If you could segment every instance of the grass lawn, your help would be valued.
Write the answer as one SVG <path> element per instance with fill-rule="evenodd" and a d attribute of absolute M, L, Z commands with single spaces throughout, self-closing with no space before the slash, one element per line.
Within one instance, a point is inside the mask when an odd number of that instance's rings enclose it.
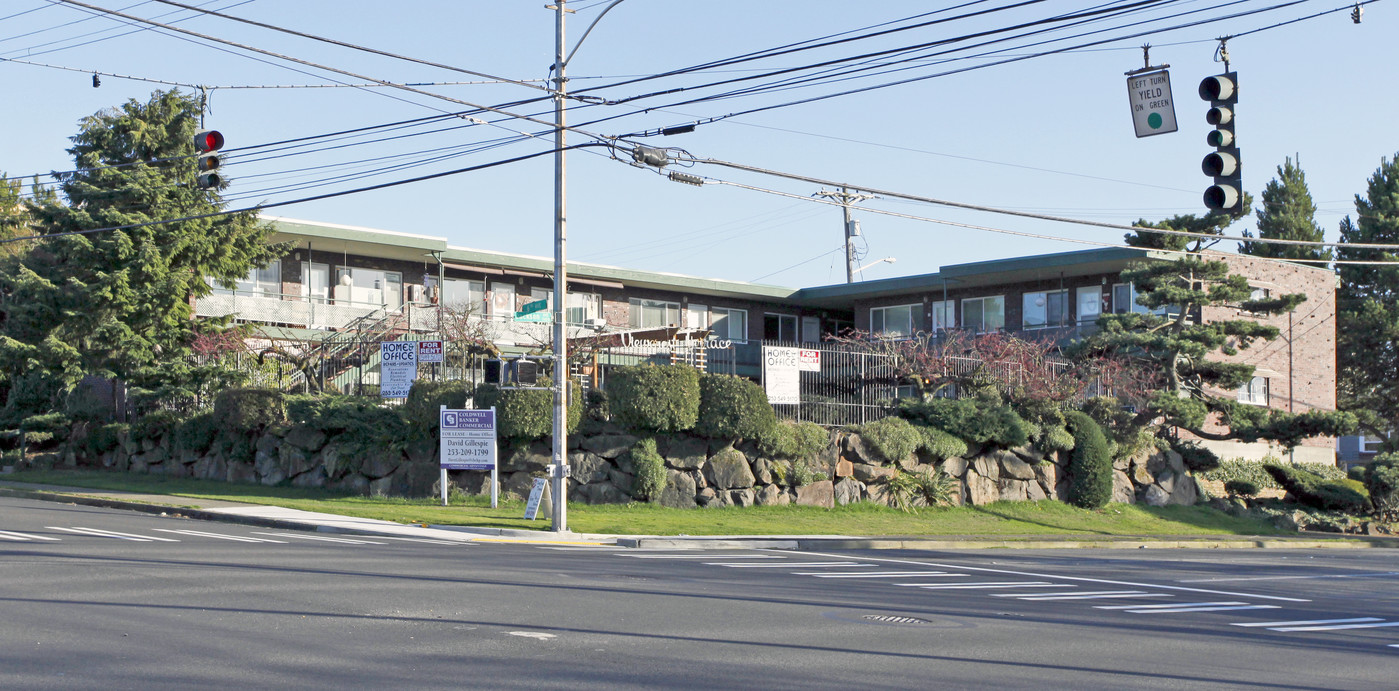
<path fill-rule="evenodd" d="M 912 513 L 868 503 L 826 509 L 802 506 L 778 506 L 688 510 L 669 509 L 648 504 L 604 505 L 569 504 L 569 526 L 574 532 L 649 535 L 779 535 L 786 534 L 895 536 L 1037 536 L 1070 535 L 1083 536 L 1284 535 L 1265 521 L 1239 519 L 1206 507 L 1155 507 L 1115 504 L 1094 512 L 1053 501 L 1001 502 L 985 506 L 924 508 Z M 499 509 L 490 509 L 488 497 L 455 497 L 449 507 L 440 506 L 437 499 L 351 496 L 323 490 L 238 484 L 182 478 L 85 470 L 65 471 L 22 471 L 2 476 L 0 480 L 166 495 L 170 506 L 199 506 L 199 500 L 225 500 L 400 522 L 544 530 L 549 526 L 546 508 L 536 522 L 523 520 L 524 501 L 502 499 Z"/>

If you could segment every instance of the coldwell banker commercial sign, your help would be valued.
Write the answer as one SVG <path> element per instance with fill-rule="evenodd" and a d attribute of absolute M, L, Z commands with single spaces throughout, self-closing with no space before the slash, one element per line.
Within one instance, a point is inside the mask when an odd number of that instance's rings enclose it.
<path fill-rule="evenodd" d="M 496 467 L 497 460 L 495 410 L 456 410 L 442 409 L 440 413 L 440 467 L 445 470 L 490 470 Z"/>

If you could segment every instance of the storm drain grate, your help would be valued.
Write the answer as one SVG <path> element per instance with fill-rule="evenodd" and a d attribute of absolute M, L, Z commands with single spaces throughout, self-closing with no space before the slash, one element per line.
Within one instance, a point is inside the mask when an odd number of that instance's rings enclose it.
<path fill-rule="evenodd" d="M 911 624 L 927 624 L 932 622 L 914 617 L 887 615 L 865 615 L 862 617 L 866 620 L 884 623 Z"/>

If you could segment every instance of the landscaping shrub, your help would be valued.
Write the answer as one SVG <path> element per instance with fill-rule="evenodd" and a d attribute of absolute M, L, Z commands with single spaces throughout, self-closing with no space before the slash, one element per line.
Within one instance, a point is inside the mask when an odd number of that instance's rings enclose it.
<path fill-rule="evenodd" d="M 885 461 L 894 462 L 909 456 L 923 443 L 923 437 L 919 430 L 907 420 L 899 417 L 888 417 L 877 421 L 858 426 L 854 428 L 868 448 L 873 451 Z"/>
<path fill-rule="evenodd" d="M 280 390 L 245 388 L 243 389 L 227 389 L 221 392 L 215 397 L 213 409 L 215 417 L 222 429 L 231 432 L 247 432 L 260 430 L 274 423 L 287 420 L 287 413 L 284 395 Z"/>
<path fill-rule="evenodd" d="M 1330 480 L 1317 473 L 1302 467 L 1268 463 L 1263 466 L 1283 488 L 1304 505 L 1319 509 L 1340 511 L 1355 514 L 1367 512 L 1370 508 L 1370 503 L 1361 486 L 1353 480 Z"/>
<path fill-rule="evenodd" d="M 290 397 L 287 403 L 289 420 L 295 425 L 318 430 L 335 439 L 345 454 L 366 453 L 380 449 L 401 450 L 406 447 L 411 434 L 408 422 L 397 409 L 384 406 L 374 398 L 338 395 L 303 395 Z"/>
<path fill-rule="evenodd" d="M 483 384 L 477 388 L 473 397 L 476 409 L 496 408 L 497 432 L 500 437 L 515 440 L 538 439 L 552 435 L 554 406 L 553 391 L 545 389 L 502 389 L 492 384 Z M 582 406 L 568 406 L 568 433 L 575 432 L 582 417 Z"/>
<path fill-rule="evenodd" d="M 615 368 L 608 375 L 608 398 L 613 420 L 636 431 L 647 432 L 677 432 L 692 429 L 697 421 L 700 401 L 699 372 L 693 367 L 681 364 L 665 365 L 645 365 Z"/>
<path fill-rule="evenodd" d="M 1172 448 L 1181 455 L 1184 464 L 1191 472 L 1202 472 L 1212 470 L 1220 467 L 1221 460 L 1215 453 L 1193 441 L 1185 441 L 1174 444 Z"/>
<path fill-rule="evenodd" d="M 1356 465 L 1348 468 L 1346 472 L 1346 477 L 1357 481 L 1364 482 L 1366 478 L 1367 466 L 1363 465 Z"/>
<path fill-rule="evenodd" d="M 174 432 L 174 449 L 181 451 L 187 451 L 201 455 L 208 451 L 212 445 L 218 430 L 218 426 L 213 410 L 207 410 L 196 414 L 182 421 Z"/>
<path fill-rule="evenodd" d="M 144 415 L 134 423 L 131 429 L 131 437 L 134 441 L 155 440 L 171 436 L 181 423 L 181 418 L 177 413 L 167 410 L 154 410 Z"/>
<path fill-rule="evenodd" d="M 1221 462 L 1217 468 L 1199 473 L 1198 477 L 1205 480 L 1227 483 L 1236 480 L 1249 482 L 1260 489 L 1281 489 L 1281 485 L 1264 469 L 1264 462 L 1249 461 L 1241 459 L 1234 459 Z M 1271 459 L 1273 463 L 1277 459 Z"/>
<path fill-rule="evenodd" d="M 594 421 L 603 422 L 610 420 L 610 412 L 608 398 L 606 392 L 598 389 L 590 389 L 585 395 L 584 401 L 587 418 Z"/>
<path fill-rule="evenodd" d="M 657 450 L 656 441 L 650 437 L 637 442 L 628 453 L 635 472 L 633 484 L 633 494 L 636 498 L 648 500 L 653 503 L 658 502 L 666 486 L 667 476 L 664 460 Z"/>
<path fill-rule="evenodd" d="M 1224 488 L 1228 495 L 1232 497 L 1235 496 L 1252 498 L 1257 496 L 1260 490 L 1256 484 L 1246 480 L 1231 480 L 1224 483 Z"/>
<path fill-rule="evenodd" d="M 65 439 L 70 432 L 73 424 L 71 419 L 63 413 L 56 412 L 25 417 L 20 424 L 20 428 L 24 433 L 24 440 L 27 445 L 34 446 L 43 445 L 56 439 Z"/>
<path fill-rule="evenodd" d="M 1385 453 L 1377 456 L 1364 472 L 1364 482 L 1375 510 L 1383 520 L 1393 521 L 1399 519 L 1399 454 Z"/>
<path fill-rule="evenodd" d="M 916 428 L 921 437 L 919 448 L 929 455 L 939 460 L 943 460 L 956 456 L 963 456 L 969 451 L 966 442 L 944 431 L 930 427 L 918 426 Z"/>
<path fill-rule="evenodd" d="M 965 399 L 932 399 L 925 401 L 899 401 L 898 415 L 916 423 L 942 430 L 966 441 L 1006 448 L 1020 447 L 1028 443 L 1034 428 L 1004 403 L 994 397 L 987 396 Z"/>
<path fill-rule="evenodd" d="M 130 426 L 124 423 L 112 423 L 105 425 L 99 426 L 91 430 L 86 440 L 86 450 L 91 457 L 95 458 L 116 448 L 120 442 L 120 436 L 129 431 Z"/>
<path fill-rule="evenodd" d="M 830 433 L 818 424 L 810 422 L 779 421 L 757 439 L 758 450 L 763 454 L 775 458 L 806 458 L 814 456 L 826 447 L 830 442 Z"/>
<path fill-rule="evenodd" d="M 701 436 L 716 439 L 734 440 L 741 439 L 759 439 L 776 425 L 775 415 L 763 389 L 749 379 L 728 375 L 705 375 L 699 378 L 699 406 L 694 431 Z"/>
<path fill-rule="evenodd" d="M 1068 427 L 1074 435 L 1075 443 L 1069 466 L 1070 483 L 1068 490 L 1068 501 L 1081 508 L 1096 509 L 1104 507 L 1111 500 L 1113 487 L 1112 460 L 1109 444 L 1100 426 L 1090 417 L 1083 413 L 1072 411 L 1065 415 Z"/>
<path fill-rule="evenodd" d="M 424 439 L 436 438 L 440 423 L 440 408 L 445 405 L 449 409 L 465 409 L 470 392 L 470 382 L 457 380 L 440 382 L 422 381 L 414 382 L 407 398 L 398 410 L 407 422 L 411 433 L 415 438 Z"/>
<path fill-rule="evenodd" d="M 896 507 L 904 511 L 912 511 L 920 499 L 927 506 L 947 505 L 951 503 L 956 481 L 945 473 L 937 471 L 931 472 L 916 471 L 912 472 L 900 472 L 890 478 L 887 485 L 887 489 Z"/>

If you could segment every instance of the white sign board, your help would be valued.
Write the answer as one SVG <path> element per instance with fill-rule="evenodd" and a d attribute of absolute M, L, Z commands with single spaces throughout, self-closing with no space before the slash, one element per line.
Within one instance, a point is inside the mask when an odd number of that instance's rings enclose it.
<path fill-rule="evenodd" d="M 763 381 L 769 404 L 800 404 L 801 348 L 763 346 Z"/>
<path fill-rule="evenodd" d="M 381 398 L 406 398 L 417 375 L 417 343 L 412 341 L 381 342 L 380 375 Z"/>
<path fill-rule="evenodd" d="M 496 467 L 497 455 L 496 419 L 494 410 L 463 410 L 441 409 L 440 414 L 440 468 L 450 470 L 490 470 Z"/>
<path fill-rule="evenodd" d="M 544 478 L 536 478 L 533 485 L 528 499 L 524 517 L 527 520 L 536 520 L 539 507 L 547 480 Z"/>
<path fill-rule="evenodd" d="M 444 352 L 443 341 L 438 340 L 434 341 L 417 341 L 417 363 L 442 363 L 444 360 Z"/>
<path fill-rule="evenodd" d="M 798 367 L 799 371 L 804 371 L 819 372 L 821 368 L 821 359 L 819 350 L 807 349 L 800 349 L 798 353 Z"/>
<path fill-rule="evenodd" d="M 1177 131 L 1169 74 L 1165 69 L 1156 72 L 1128 75 L 1127 84 L 1136 137 L 1138 138 Z"/>

